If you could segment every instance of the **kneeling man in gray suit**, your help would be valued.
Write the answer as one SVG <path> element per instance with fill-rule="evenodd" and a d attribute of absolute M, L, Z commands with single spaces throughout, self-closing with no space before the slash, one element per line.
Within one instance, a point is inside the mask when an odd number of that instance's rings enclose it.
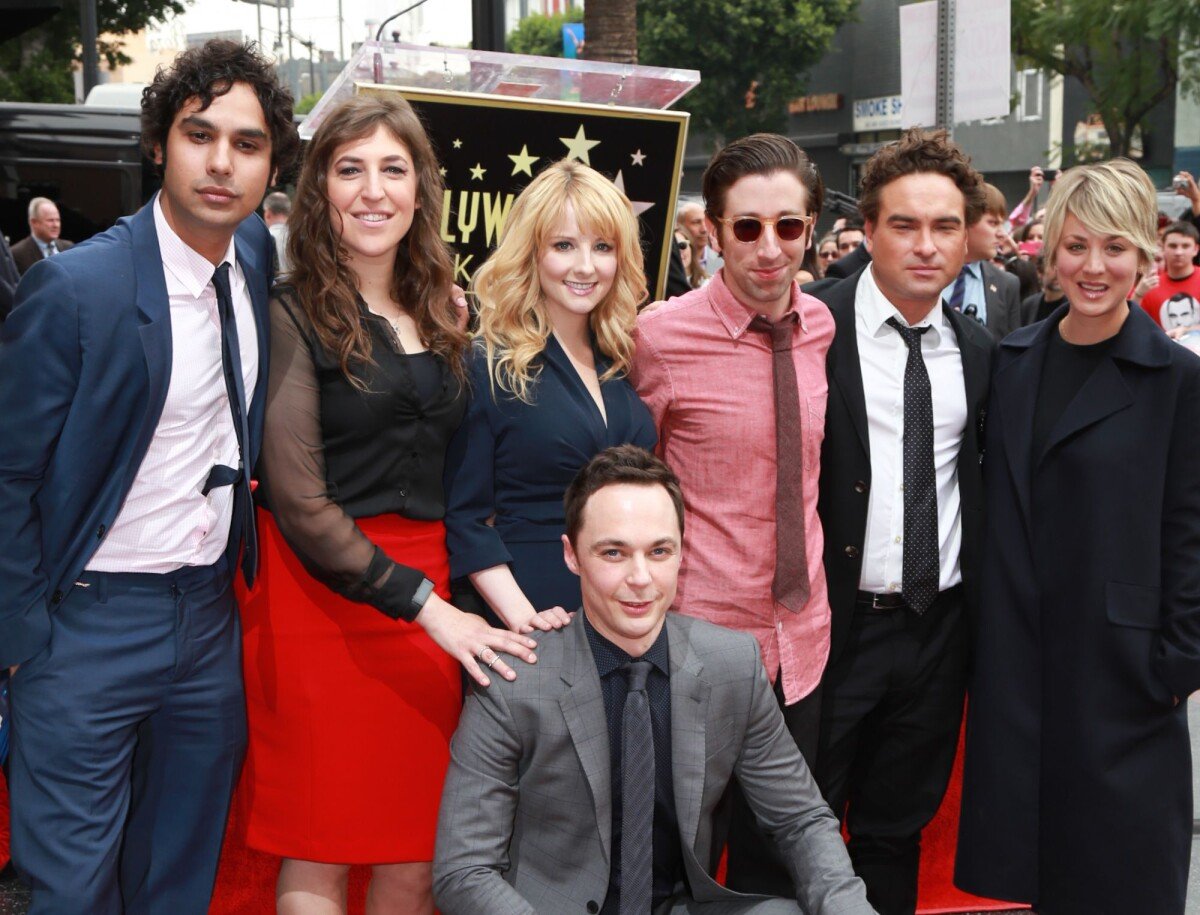
<path fill-rule="evenodd" d="M 566 493 L 565 561 L 581 579 L 584 612 L 563 630 L 537 633 L 539 660 L 512 682 L 499 679 L 468 697 L 456 735 L 441 808 L 434 867 L 436 903 L 445 915 L 584 912 L 623 915 L 654 913 L 860 915 L 873 913 L 860 880 L 855 877 L 835 819 L 819 793 L 775 702 L 754 638 L 667 611 L 675 596 L 682 546 L 683 503 L 677 480 L 665 464 L 641 449 L 628 445 L 607 449 L 583 469 Z M 798 889 L 795 901 L 734 893 L 712 879 L 722 849 L 713 827 L 714 811 L 735 774 L 764 830 L 773 837 Z"/>

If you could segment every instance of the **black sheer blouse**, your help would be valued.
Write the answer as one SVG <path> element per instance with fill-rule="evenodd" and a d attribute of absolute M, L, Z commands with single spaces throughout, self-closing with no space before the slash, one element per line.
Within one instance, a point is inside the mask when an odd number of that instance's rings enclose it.
<path fill-rule="evenodd" d="M 386 320 L 368 311 L 360 299 L 361 316 L 371 336 L 373 364 L 351 366 L 354 376 L 366 385 L 366 391 L 353 386 L 343 373 L 336 356 L 325 351 L 304 313 L 286 290 L 271 300 L 270 372 L 263 445 L 259 466 L 260 500 L 272 512 L 283 535 L 311 575 L 345 598 L 370 604 L 392 618 L 413 619 L 412 599 L 426 576 L 420 571 L 392 560 L 360 531 L 354 519 L 392 513 L 416 520 L 438 520 L 444 516 L 443 466 L 448 442 L 463 418 L 466 400 L 448 364 L 431 353 L 405 354 Z"/>

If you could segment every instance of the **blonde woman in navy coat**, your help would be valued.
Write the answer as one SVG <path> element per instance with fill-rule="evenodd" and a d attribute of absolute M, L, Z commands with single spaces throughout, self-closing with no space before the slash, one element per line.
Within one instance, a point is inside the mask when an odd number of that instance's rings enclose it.
<path fill-rule="evenodd" d="M 651 450 L 657 440 L 651 417 L 625 377 L 631 359 L 637 306 L 647 295 L 636 217 L 627 198 L 604 176 L 579 162 L 562 161 L 545 168 L 515 200 L 498 248 L 472 279 L 481 321 L 470 369 L 471 405 L 447 453 L 447 538 L 452 578 L 467 577 L 501 622 L 514 631 L 562 625 L 581 602 L 579 579 L 564 566 L 560 537 L 565 529 L 563 493 L 576 474 L 593 456 L 608 447 L 629 442 Z"/>
<path fill-rule="evenodd" d="M 1200 683 L 1200 358 L 1171 340 L 1126 297 L 1154 261 L 1156 200 L 1152 184 L 1136 164 L 1120 159 L 1073 169 L 1055 184 L 1046 219 L 1046 252 L 1069 302 L 1046 320 L 1015 332 L 1001 343 L 993 379 L 984 458 L 987 528 L 969 705 L 966 763 L 956 883 L 982 895 L 1034 904 L 1039 915 L 1183 915 L 1192 834 L 1191 765 L 1185 702 Z"/>

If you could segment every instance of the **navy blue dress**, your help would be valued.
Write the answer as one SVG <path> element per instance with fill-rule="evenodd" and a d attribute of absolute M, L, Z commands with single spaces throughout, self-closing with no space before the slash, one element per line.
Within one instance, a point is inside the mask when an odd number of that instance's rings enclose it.
<path fill-rule="evenodd" d="M 608 424 L 556 338 L 551 334 L 543 353 L 533 364 L 543 366 L 533 387 L 530 405 L 497 388 L 493 398 L 486 356 L 481 346 L 472 351 L 470 371 L 470 401 L 466 417 L 450 443 L 446 460 L 446 527 L 452 578 L 459 578 L 507 562 L 517 583 L 537 611 L 557 605 L 569 610 L 578 609 L 581 599 L 579 580 L 564 564 L 560 537 L 565 531 L 563 496 L 567 486 L 590 459 L 607 447 L 629 442 L 652 450 L 657 435 L 649 412 L 625 377 L 613 378 L 600 384 Z M 610 364 L 598 350 L 595 354 L 597 373 L 602 375 Z"/>

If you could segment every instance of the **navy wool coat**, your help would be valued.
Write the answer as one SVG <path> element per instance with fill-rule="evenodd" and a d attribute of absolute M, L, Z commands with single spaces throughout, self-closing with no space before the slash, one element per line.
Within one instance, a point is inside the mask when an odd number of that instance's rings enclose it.
<path fill-rule="evenodd" d="M 1042 915 L 1144 913 L 1183 915 L 1192 827 L 1191 766 L 1184 700 L 1200 683 L 1200 358 L 1167 338 L 1139 308 L 1132 308 L 1109 353 L 1058 419 L 1041 454 L 1031 454 L 1035 406 L 1047 343 L 1066 311 L 1065 305 L 1045 321 L 1016 331 L 1001 344 L 991 389 L 984 464 L 987 524 L 982 571 L 982 592 L 969 694 L 967 744 L 956 882 L 969 892 L 1035 904 Z"/>

